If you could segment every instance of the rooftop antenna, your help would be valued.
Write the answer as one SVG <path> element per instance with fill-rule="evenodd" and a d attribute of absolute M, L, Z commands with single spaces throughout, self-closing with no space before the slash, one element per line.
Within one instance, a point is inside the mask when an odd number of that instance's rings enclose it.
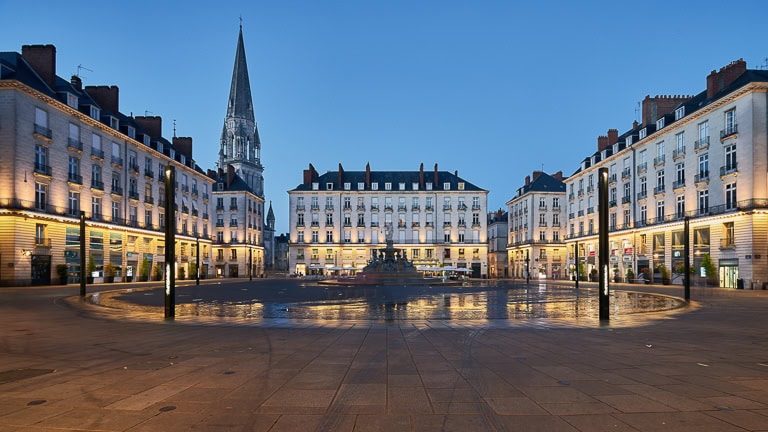
<path fill-rule="evenodd" d="M 93 72 L 94 71 L 85 67 L 81 64 L 80 63 L 77 67 L 77 71 L 75 75 L 81 78 L 87 78 L 81 75 L 81 71 L 84 70 L 91 72 Z"/>
<path fill-rule="evenodd" d="M 768 70 L 768 57 L 766 57 L 765 59 L 764 57 L 764 62 L 760 65 L 756 68 L 758 69 L 763 70 Z"/>
<path fill-rule="evenodd" d="M 639 122 L 640 120 L 641 102 L 637 102 L 637 106 L 635 108 L 635 120 Z"/>
<path fill-rule="evenodd" d="M 146 117 L 150 115 L 148 114 L 152 114 L 152 112 L 147 110 L 145 110 L 144 115 Z"/>
<path fill-rule="evenodd" d="M 173 137 L 176 138 L 176 121 L 174 118 L 173 123 Z"/>

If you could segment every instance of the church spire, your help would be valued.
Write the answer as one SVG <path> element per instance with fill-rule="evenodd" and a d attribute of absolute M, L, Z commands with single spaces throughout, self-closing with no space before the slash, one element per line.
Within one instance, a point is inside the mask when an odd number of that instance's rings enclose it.
<path fill-rule="evenodd" d="M 255 121 L 252 102 L 251 91 L 243 38 L 242 21 L 240 27 L 234 65 L 227 110 L 227 117 L 236 117 L 246 119 L 251 121 Z"/>

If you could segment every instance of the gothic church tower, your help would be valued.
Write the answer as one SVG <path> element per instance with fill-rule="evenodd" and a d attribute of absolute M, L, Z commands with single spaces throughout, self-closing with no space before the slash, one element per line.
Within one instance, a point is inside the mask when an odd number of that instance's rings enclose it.
<path fill-rule="evenodd" d="M 226 116 L 221 137 L 221 145 L 219 156 L 218 167 L 226 172 L 227 166 L 232 165 L 236 172 L 246 183 L 253 193 L 260 197 L 264 198 L 263 169 L 260 159 L 261 144 L 255 119 L 243 39 L 242 23 L 240 27 Z"/>

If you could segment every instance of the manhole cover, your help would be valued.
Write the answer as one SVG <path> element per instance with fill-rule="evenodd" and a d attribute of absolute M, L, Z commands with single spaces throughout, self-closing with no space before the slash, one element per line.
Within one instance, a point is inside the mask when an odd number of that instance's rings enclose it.
<path fill-rule="evenodd" d="M 9 370 L 0 372 L 0 384 L 1 384 L 19 381 L 24 379 L 31 378 L 51 373 L 55 371 L 54 369 L 16 369 L 14 370 Z"/>

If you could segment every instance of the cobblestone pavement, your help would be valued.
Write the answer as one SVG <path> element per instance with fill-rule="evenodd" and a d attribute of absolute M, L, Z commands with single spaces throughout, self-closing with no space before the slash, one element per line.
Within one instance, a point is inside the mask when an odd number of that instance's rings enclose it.
<path fill-rule="evenodd" d="M 535 320 L 447 321 L 443 320 L 365 321 L 322 321 L 191 319 L 166 322 L 156 313 L 130 313 L 84 305 L 76 297 L 78 286 L 0 289 L 0 431 L 378 431 L 701 431 L 768 431 L 768 291 L 693 288 L 694 307 L 633 325 Z M 633 285 L 616 287 L 681 296 L 683 288 Z"/>

